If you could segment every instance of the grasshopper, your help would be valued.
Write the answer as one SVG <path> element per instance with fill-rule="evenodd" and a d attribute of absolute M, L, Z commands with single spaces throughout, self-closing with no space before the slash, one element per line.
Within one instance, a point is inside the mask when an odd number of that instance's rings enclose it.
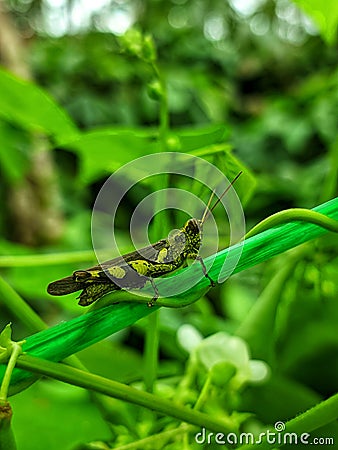
<path fill-rule="evenodd" d="M 187 221 L 183 227 L 170 233 L 167 239 L 162 239 L 151 245 L 105 262 L 99 265 L 83 270 L 76 270 L 72 275 L 53 282 L 48 285 L 47 292 L 52 295 L 59 296 L 82 290 L 78 304 L 82 306 L 88 306 L 109 292 L 124 289 L 141 289 L 148 281 L 152 284 L 154 291 L 154 296 L 147 306 L 152 306 L 159 295 L 154 279 L 173 272 L 187 264 L 187 260 L 196 260 L 200 262 L 204 275 L 210 282 L 211 287 L 216 285 L 208 274 L 202 258 L 198 255 L 202 242 L 203 225 L 206 219 L 242 173 L 240 171 L 216 202 L 209 210 L 214 192 L 211 196 L 201 219 L 192 218 Z"/>

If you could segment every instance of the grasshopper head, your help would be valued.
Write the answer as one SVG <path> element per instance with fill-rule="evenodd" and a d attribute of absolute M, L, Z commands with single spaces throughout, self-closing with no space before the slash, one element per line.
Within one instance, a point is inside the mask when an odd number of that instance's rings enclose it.
<path fill-rule="evenodd" d="M 203 224 L 201 220 L 194 218 L 190 218 L 185 224 L 183 228 L 183 231 L 187 239 L 187 241 L 188 247 L 191 252 L 197 252 L 198 254 L 198 251 L 201 245 L 202 235 L 202 228 Z"/>
<path fill-rule="evenodd" d="M 184 228 L 185 233 L 189 236 L 196 236 L 201 235 L 202 231 L 202 225 L 203 225 L 201 220 L 195 218 L 191 218 L 185 223 Z"/>

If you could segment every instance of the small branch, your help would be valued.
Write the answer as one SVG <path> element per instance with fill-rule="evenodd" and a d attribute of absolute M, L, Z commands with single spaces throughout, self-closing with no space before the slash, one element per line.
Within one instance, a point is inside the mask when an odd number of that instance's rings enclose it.
<path fill-rule="evenodd" d="M 209 414 L 202 413 L 191 409 L 168 400 L 114 381 L 61 364 L 43 360 L 27 355 L 21 355 L 17 361 L 17 366 L 23 369 L 42 375 L 48 376 L 61 381 L 100 393 L 156 411 L 160 413 L 200 427 L 204 427 L 213 431 L 222 430 L 226 432 L 235 431 L 237 427 L 235 422 L 229 418 L 225 418 L 221 420 L 211 418 Z"/>

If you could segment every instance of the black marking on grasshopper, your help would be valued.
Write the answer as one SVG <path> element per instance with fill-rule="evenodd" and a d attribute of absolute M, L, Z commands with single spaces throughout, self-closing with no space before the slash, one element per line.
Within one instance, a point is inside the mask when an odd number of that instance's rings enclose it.
<path fill-rule="evenodd" d="M 211 286 L 216 285 L 208 274 L 202 258 L 198 255 L 202 241 L 203 224 L 207 217 L 241 174 L 241 171 L 231 183 L 211 209 L 209 208 L 212 199 L 212 195 L 201 219 L 190 218 L 181 229 L 173 231 L 167 239 L 163 239 L 151 245 L 84 270 L 75 271 L 73 275 L 56 281 L 49 284 L 47 290 L 49 294 L 59 296 L 82 290 L 79 299 L 79 305 L 84 306 L 89 305 L 108 293 L 116 290 L 142 288 L 149 280 L 154 288 L 154 296 L 149 306 L 155 302 L 159 295 L 153 279 L 168 274 L 186 265 L 188 259 L 197 259 L 201 264 L 204 276 L 209 279 Z"/>

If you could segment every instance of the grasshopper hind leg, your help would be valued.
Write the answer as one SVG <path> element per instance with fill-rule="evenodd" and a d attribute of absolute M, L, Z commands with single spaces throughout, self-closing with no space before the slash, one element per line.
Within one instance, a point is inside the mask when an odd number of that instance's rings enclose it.
<path fill-rule="evenodd" d="M 159 292 L 156 285 L 155 284 L 153 278 L 150 278 L 149 280 L 154 290 L 154 295 L 152 299 L 147 303 L 148 307 L 152 307 L 155 303 L 156 301 L 159 297 Z"/>
<path fill-rule="evenodd" d="M 81 306 L 87 306 L 93 303 L 102 297 L 110 292 L 121 289 L 113 283 L 108 283 L 102 284 L 96 283 L 92 283 L 87 285 L 83 290 L 78 298 L 79 300 L 78 304 Z"/>
<path fill-rule="evenodd" d="M 218 284 L 208 275 L 206 267 L 203 260 L 199 255 L 198 257 L 197 255 L 196 260 L 200 262 L 204 276 L 210 281 L 210 286 L 213 287 L 214 287 Z"/>

